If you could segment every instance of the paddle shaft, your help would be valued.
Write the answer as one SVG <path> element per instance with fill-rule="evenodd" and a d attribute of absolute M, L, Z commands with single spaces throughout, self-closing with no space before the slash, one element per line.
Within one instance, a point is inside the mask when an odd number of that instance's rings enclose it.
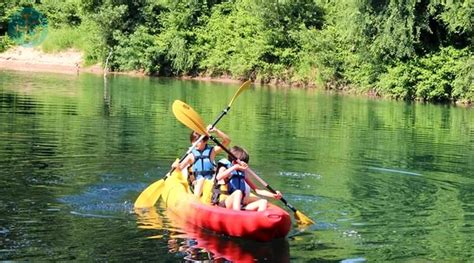
<path fill-rule="evenodd" d="M 179 158 L 179 163 L 181 163 L 192 151 L 196 146 L 205 136 L 203 135 L 201 136 L 200 136 L 198 140 L 195 141 L 185 154 L 184 153 L 180 159 Z M 167 176 L 163 179 L 167 180 L 165 179 L 177 168 L 173 167 L 167 174 Z"/>
<path fill-rule="evenodd" d="M 248 80 L 242 85 L 234 95 L 231 100 L 231 101 L 228 105 L 221 113 L 217 118 L 212 124 L 210 128 L 210 129 L 214 128 L 217 124 L 229 111 L 233 102 L 250 84 L 250 80 Z M 201 135 L 201 136 L 188 150 L 180 159 L 179 162 L 180 163 L 189 155 L 196 146 L 205 136 L 206 135 Z M 175 169 L 176 168 L 172 168 L 167 174 L 171 174 Z M 225 149 L 225 146 L 221 148 Z M 167 178 L 166 176 L 165 179 Z"/>
<path fill-rule="evenodd" d="M 209 136 L 211 139 L 212 140 L 228 154 L 234 159 L 239 159 L 223 145 L 214 137 L 213 136 Z M 252 171 L 253 176 L 272 193 L 275 194 L 277 193 L 273 188 L 257 175 Z M 289 208 L 294 212 L 296 213 L 297 209 L 295 208 L 290 204 L 282 197 L 280 200 Z"/>
<path fill-rule="evenodd" d="M 260 177 L 254 172 L 251 170 L 250 170 L 253 176 L 263 185 L 271 192 L 275 194 L 276 194 L 276 191 Z M 290 204 L 282 197 L 280 200 L 289 208 L 294 212 L 296 213 L 297 209 Z"/>
<path fill-rule="evenodd" d="M 181 163 L 192 151 L 196 146 L 205 136 L 206 135 L 201 135 L 197 141 L 195 141 L 185 154 L 183 154 L 179 160 L 179 163 Z M 221 113 L 218 117 L 213 123 L 210 128 L 210 129 L 214 128 L 221 119 L 229 112 L 230 108 L 230 106 L 227 106 Z M 171 175 L 171 173 L 177 168 L 173 167 L 167 174 L 167 175 Z M 218 140 L 214 138 L 214 140 L 218 142 L 219 146 L 220 146 L 224 149 L 225 148 Z M 165 179 L 166 181 L 166 178 L 169 176 L 166 176 Z"/>
<path fill-rule="evenodd" d="M 221 113 L 218 117 L 214 122 L 211 127 L 212 128 L 214 128 L 218 122 L 222 119 L 223 116 L 227 114 L 230 109 L 230 106 L 227 106 Z"/>
<path fill-rule="evenodd" d="M 239 95 L 241 93 L 250 85 L 250 80 L 249 80 L 245 82 L 234 95 L 229 104 L 221 113 L 211 126 L 211 128 L 214 128 L 216 125 L 221 119 L 224 116 L 228 113 L 230 109 L 232 104 L 234 101 Z"/>

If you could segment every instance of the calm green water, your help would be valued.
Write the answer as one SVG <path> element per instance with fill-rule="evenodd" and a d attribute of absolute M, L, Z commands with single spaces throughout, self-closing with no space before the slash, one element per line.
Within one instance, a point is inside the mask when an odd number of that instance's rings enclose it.
<path fill-rule="evenodd" d="M 87 75 L 74 76 L 0 71 L 0 260 L 42 260 L 114 261 L 153 260 L 165 262 L 184 261 L 188 254 L 184 251 L 179 252 L 179 245 L 188 243 L 189 249 L 205 257 L 208 251 L 228 260 L 255 259 L 259 261 L 288 262 L 342 261 L 347 262 L 401 261 L 474 262 L 474 109 L 435 105 L 411 104 L 321 93 L 313 90 L 256 87 L 243 93 L 235 102 L 231 111 L 218 126 L 229 134 L 234 142 L 247 148 L 251 155 L 250 165 L 273 187 L 282 191 L 289 202 L 318 223 L 301 231 L 294 225 L 288 238 L 265 244 L 216 236 L 202 231 L 182 232 L 157 208 L 158 217 L 149 219 L 137 218 L 132 209 L 134 200 L 144 188 L 161 177 L 175 158 L 185 152 L 188 146 L 188 130 L 173 117 L 170 107 L 176 98 L 188 102 L 209 124 L 228 103 L 239 85 L 116 76 L 110 78 L 105 87 L 103 77 Z"/>

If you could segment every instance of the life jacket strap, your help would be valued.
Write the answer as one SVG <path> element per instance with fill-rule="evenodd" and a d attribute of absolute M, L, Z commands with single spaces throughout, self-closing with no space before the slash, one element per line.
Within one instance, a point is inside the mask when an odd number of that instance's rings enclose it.
<path fill-rule="evenodd" d="M 226 190 L 221 189 L 221 187 L 224 187 L 224 185 L 220 185 L 215 182 L 212 193 L 211 202 L 214 205 L 219 205 L 221 195 L 229 195 L 229 192 Z"/>
<path fill-rule="evenodd" d="M 207 176 L 212 175 L 210 176 L 214 175 L 215 171 L 197 171 L 193 172 L 193 175 L 198 176 L 198 175 Z"/>

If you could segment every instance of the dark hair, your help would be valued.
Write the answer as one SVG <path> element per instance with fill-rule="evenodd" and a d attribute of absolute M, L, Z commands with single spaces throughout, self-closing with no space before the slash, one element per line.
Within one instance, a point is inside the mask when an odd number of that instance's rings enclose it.
<path fill-rule="evenodd" d="M 190 135 L 190 142 L 193 143 L 199 139 L 201 135 L 198 133 L 194 131 L 192 131 Z M 207 136 L 206 135 L 203 139 L 204 142 L 208 141 L 209 137 Z"/>
<path fill-rule="evenodd" d="M 244 149 L 238 146 L 233 146 L 230 150 L 231 153 L 240 160 L 246 163 L 250 162 L 249 161 L 249 156 L 248 152 Z M 228 155 L 228 158 L 230 162 L 235 161 L 235 159 L 230 155 Z"/>

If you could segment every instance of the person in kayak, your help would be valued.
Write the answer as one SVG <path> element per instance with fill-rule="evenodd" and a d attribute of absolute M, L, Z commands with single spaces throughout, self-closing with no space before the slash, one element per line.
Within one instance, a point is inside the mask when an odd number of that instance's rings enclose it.
<path fill-rule="evenodd" d="M 204 180 L 206 179 L 211 181 L 215 173 L 215 156 L 224 150 L 221 147 L 217 145 L 213 147 L 208 144 L 209 137 L 205 136 L 196 146 L 188 156 L 179 164 L 179 160 L 175 161 L 171 166 L 175 168 L 181 170 L 192 165 L 191 170 L 192 170 L 191 174 L 196 180 L 190 184 L 194 184 L 194 193 L 197 197 L 201 197 Z M 230 144 L 230 139 L 228 135 L 216 128 L 208 127 L 209 132 L 215 133 L 221 140 L 222 145 L 226 146 Z M 197 142 L 201 135 L 193 131 L 190 135 L 190 139 L 191 143 Z"/>
<path fill-rule="evenodd" d="M 257 188 L 257 186 L 250 180 L 248 174 L 252 172 L 248 168 L 249 156 L 246 150 L 238 146 L 233 146 L 230 150 L 230 152 L 239 159 L 234 159 L 230 154 L 227 159 L 221 159 L 218 163 L 217 173 L 215 177 L 215 183 L 212 200 L 213 204 L 232 209 L 237 210 L 264 211 L 267 208 L 268 200 L 254 196 L 250 196 L 250 189 L 254 190 L 257 195 L 279 199 L 283 196 L 279 191 L 274 194 L 266 190 Z"/>

